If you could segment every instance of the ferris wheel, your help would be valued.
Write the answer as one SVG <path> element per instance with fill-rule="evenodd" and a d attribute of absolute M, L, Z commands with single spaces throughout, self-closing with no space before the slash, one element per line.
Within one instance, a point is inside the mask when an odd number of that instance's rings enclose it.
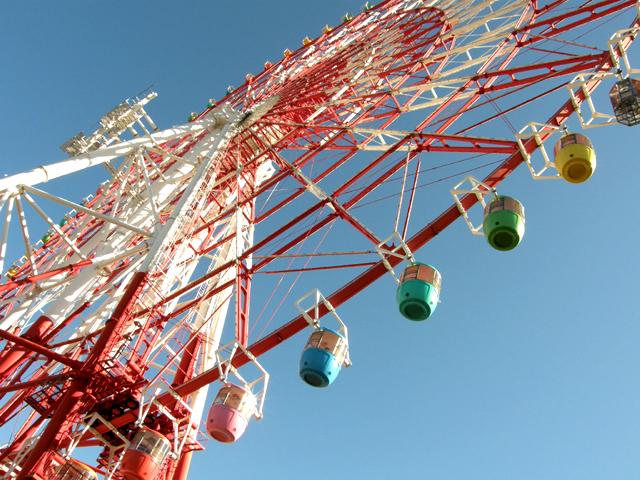
<path fill-rule="evenodd" d="M 299 360 L 300 379 L 314 388 L 329 387 L 350 363 L 348 321 L 340 316 L 338 307 L 384 276 L 394 277 L 399 316 L 418 322 L 435 315 L 446 276 L 420 248 L 461 217 L 473 235 L 486 237 L 487 248 L 505 251 L 518 247 L 525 234 L 525 208 L 515 197 L 497 192 L 498 185 L 523 163 L 533 179 L 581 184 L 596 173 L 596 148 L 584 133 L 567 129 L 571 117 L 582 129 L 632 126 L 640 123 L 640 83 L 626 53 L 640 30 L 640 6 L 636 0 L 572 1 L 504 0 L 387 0 L 363 9 L 285 54 L 219 99 L 211 99 L 201 113 L 191 113 L 184 124 L 160 130 L 148 113 L 153 90 L 128 99 L 102 117 L 94 133 L 76 135 L 61 147 L 70 158 L 0 179 L 0 380 L 0 425 L 17 425 L 11 439 L 0 451 L 0 479 L 187 479 L 192 453 L 203 448 L 203 436 L 225 443 L 235 442 L 268 411 L 269 375 L 259 356 L 309 327 L 310 335 Z M 110 177 L 85 199 L 51 193 L 47 185 L 101 165 Z M 288 299 L 300 313 L 293 319 L 278 318 L 280 306 Z M 90 463 L 78 458 L 84 447 L 98 447 L 101 453 Z M 514 126 L 512 113 L 528 122 Z M 263 292 L 260 303 L 251 300 L 256 291 Z M 611 30 L 611 18 L 625 25 Z M 8 252 L 24 252 L 15 262 Z"/>

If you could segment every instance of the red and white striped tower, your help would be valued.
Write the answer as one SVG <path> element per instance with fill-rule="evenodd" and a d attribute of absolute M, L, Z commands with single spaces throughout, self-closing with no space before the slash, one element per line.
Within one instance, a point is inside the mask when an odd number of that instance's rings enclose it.
<path fill-rule="evenodd" d="M 198 436 L 209 385 L 220 378 L 218 355 L 226 319 L 234 319 L 231 335 L 240 346 L 231 362 L 237 369 L 309 326 L 302 314 L 263 336 L 254 327 L 273 297 L 249 311 L 252 290 L 271 289 L 312 272 L 342 269 L 331 285 L 321 285 L 336 308 L 403 261 L 396 246 L 384 243 L 391 234 L 414 253 L 461 215 L 455 204 L 428 215 L 412 216 L 424 170 L 430 184 L 480 170 L 487 188 L 494 188 L 522 163 L 528 162 L 577 110 L 584 127 L 616 125 L 606 106 L 594 105 L 593 91 L 630 72 L 626 52 L 638 32 L 638 6 L 635 0 L 609 0 L 572 5 L 567 1 L 387 0 L 345 20 L 272 64 L 183 125 L 159 131 L 145 110 L 154 92 L 124 102 L 100 120 L 100 128 L 89 136 L 79 135 L 62 146 L 71 158 L 0 180 L 0 267 L 6 279 L 0 286 L 0 425 L 19 424 L 0 456 L 1 478 L 48 479 L 83 446 L 102 446 L 103 454 L 90 466 L 104 478 L 124 478 L 119 469 L 125 449 L 142 425 L 168 438 L 172 446 L 158 479 L 186 479 L 192 451 L 202 448 Z M 106 167 L 110 177 L 84 202 L 46 192 L 48 184 L 100 165 Z M 516 132 L 506 116 L 521 111 L 540 128 Z M 319 250 L 334 228 L 342 232 L 333 252 Z M 558 108 L 541 116 L 542 98 L 558 99 Z M 69 214 L 57 223 L 48 212 L 63 206 Z M 622 22 L 619 31 L 601 31 L 612 17 Z M 459 200 L 467 211 L 478 201 L 471 193 Z M 25 256 L 10 265 L 5 256 L 22 250 Z M 587 30 L 597 40 L 603 44 L 582 43 Z M 35 243 L 32 236 L 44 226 L 49 232 Z M 317 309 L 320 317 L 329 311 L 324 304 Z M 317 244 L 311 253 L 303 249 L 308 243 Z M 361 272 L 344 279 L 353 268 Z M 281 278 L 275 285 L 264 278 Z"/>

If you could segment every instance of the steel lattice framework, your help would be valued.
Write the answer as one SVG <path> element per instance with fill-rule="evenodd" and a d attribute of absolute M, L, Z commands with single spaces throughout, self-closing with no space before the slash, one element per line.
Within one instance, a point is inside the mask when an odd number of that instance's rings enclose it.
<path fill-rule="evenodd" d="M 162 479 L 186 479 L 192 452 L 201 448 L 198 433 L 209 385 L 221 377 L 217 358 L 226 318 L 232 319 L 235 330 L 230 334 L 242 347 L 230 361 L 237 369 L 309 326 L 303 314 L 261 337 L 250 321 L 251 293 L 259 288 L 276 288 L 266 278 L 296 278 L 311 271 L 360 269 L 360 274 L 329 286 L 328 303 L 336 308 L 404 261 L 389 235 L 414 253 L 461 216 L 455 203 L 428 217 L 411 217 L 412 208 L 420 192 L 419 176 L 426 170 L 430 184 L 479 169 L 485 186 L 495 187 L 540 148 L 578 110 L 583 126 L 614 125 L 609 115 L 594 114 L 605 121 L 590 123 L 580 106 L 594 107 L 592 94 L 601 83 L 629 70 L 626 52 L 639 30 L 636 0 L 572 1 L 507 0 L 387 0 L 329 30 L 252 77 L 186 124 L 159 131 L 144 108 L 155 93 L 128 100 L 102 119 L 100 129 L 88 137 L 79 135 L 63 146 L 71 158 L 0 180 L 0 270 L 7 274 L 0 288 L 0 337 L 5 341 L 0 356 L 0 425 L 18 422 L 20 426 L 0 454 L 2 478 L 54 478 L 53 468 L 84 446 L 101 446 L 104 451 L 93 466 L 106 478 L 123 478 L 116 472 L 124 450 L 139 425 L 151 426 L 172 440 L 172 454 L 163 467 Z M 81 203 L 46 192 L 46 184 L 98 165 L 106 167 L 110 178 Z M 521 110 L 541 126 L 533 136 L 510 131 L 506 114 Z M 583 44 L 585 32 L 600 32 L 608 20 L 621 18 L 626 27 L 606 43 L 613 31 L 606 27 L 601 46 Z M 335 252 L 319 252 L 319 246 L 335 226 L 344 238 Z M 558 94 L 558 109 L 544 115 L 533 107 Z M 47 211 L 55 207 L 70 210 L 59 225 Z M 11 265 L 5 260 L 7 253 L 24 249 L 24 257 Z M 465 195 L 460 202 L 468 211 L 478 200 L 475 195 Z M 382 225 L 379 212 L 392 211 L 396 220 Z M 36 243 L 32 236 L 43 225 L 51 231 Z M 301 252 L 306 242 L 321 240 L 312 253 Z M 324 316 L 330 309 L 322 303 L 317 315 Z"/>

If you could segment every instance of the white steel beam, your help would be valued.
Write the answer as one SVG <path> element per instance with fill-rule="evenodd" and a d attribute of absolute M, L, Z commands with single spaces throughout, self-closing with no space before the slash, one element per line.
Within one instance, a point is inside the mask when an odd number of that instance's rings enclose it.
<path fill-rule="evenodd" d="M 109 161 L 126 155 L 141 147 L 151 147 L 169 140 L 186 135 L 193 135 L 214 127 L 218 122 L 215 116 L 188 124 L 179 126 L 146 136 L 134 139 L 115 145 L 100 149 L 90 153 L 74 157 L 67 160 L 35 168 L 29 172 L 21 173 L 0 179 L 0 193 L 8 190 L 13 192 L 20 185 L 27 185 L 31 186 L 74 173 Z"/>
<path fill-rule="evenodd" d="M 6 203 L 6 210 L 4 219 L 2 227 L 2 231 L 0 239 L 0 274 L 2 274 L 4 266 L 5 257 L 7 248 L 7 243 L 9 231 L 9 227 L 11 219 L 12 211 L 14 203 L 14 197 L 11 195 Z"/>
<path fill-rule="evenodd" d="M 100 219 L 147 237 L 151 236 L 151 233 L 147 231 L 130 224 L 88 208 L 65 199 L 60 198 L 38 189 L 26 185 L 22 185 L 24 190 L 67 207 L 86 213 L 86 214 Z"/>

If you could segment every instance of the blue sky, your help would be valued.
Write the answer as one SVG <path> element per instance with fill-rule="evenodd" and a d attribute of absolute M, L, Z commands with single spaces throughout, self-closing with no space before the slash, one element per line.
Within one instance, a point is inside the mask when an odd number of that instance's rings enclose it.
<path fill-rule="evenodd" d="M 263 358 L 272 378 L 263 421 L 251 424 L 245 436 L 233 446 L 208 443 L 206 451 L 194 455 L 193 479 L 238 473 L 240 478 L 392 478 L 561 480 L 632 479 L 640 474 L 637 452 L 640 447 L 640 407 L 638 283 L 636 190 L 639 168 L 634 130 L 623 126 L 588 131 L 598 150 L 598 171 L 586 185 L 533 181 L 522 166 L 500 190 L 521 199 L 527 210 L 527 232 L 522 246 L 512 253 L 493 252 L 459 220 L 425 248 L 417 257 L 437 265 L 443 276 L 442 303 L 433 319 L 421 324 L 408 323 L 396 313 L 393 281 L 386 277 L 338 310 L 350 327 L 352 366 L 327 390 L 310 389 L 297 378 L 298 355 L 307 335 L 303 333 Z M 117 103 L 152 84 L 159 95 L 148 110 L 160 128 L 182 123 L 190 111 L 201 111 L 209 97 L 221 97 L 227 85 L 240 85 L 246 73 L 259 71 L 264 60 L 280 58 L 283 48 L 296 48 L 305 35 L 316 36 L 325 23 L 336 24 L 346 11 L 359 11 L 360 1 L 295 2 L 291 0 L 230 2 L 191 1 L 181 5 L 163 0 L 154 3 L 114 1 L 100 6 L 83 2 L 7 2 L 0 6 L 0 55 L 4 68 L 1 76 L 0 173 L 15 173 L 64 158 L 57 147 L 80 129 L 89 130 L 101 114 Z M 57 188 L 68 196 L 80 195 L 76 184 L 61 182 Z M 283 323 L 295 314 L 290 304 L 273 324 Z M 515 115 L 510 119 L 518 128 L 533 119 Z M 556 104 L 541 104 L 541 110 L 550 111 Z M 636 50 L 630 58 L 640 60 Z"/>

